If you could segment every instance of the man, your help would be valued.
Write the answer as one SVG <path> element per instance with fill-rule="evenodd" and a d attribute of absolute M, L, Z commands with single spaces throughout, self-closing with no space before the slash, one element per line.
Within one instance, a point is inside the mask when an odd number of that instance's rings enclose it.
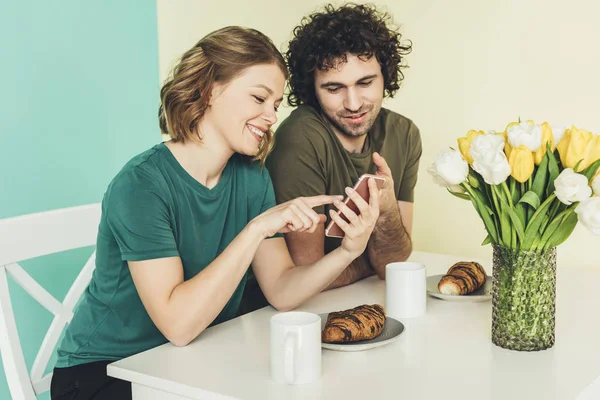
<path fill-rule="evenodd" d="M 411 120 L 382 107 L 384 96 L 394 96 L 402 79 L 402 61 L 411 49 L 410 44 L 403 44 L 399 33 L 390 27 L 390 16 L 366 5 L 345 5 L 338 8 L 328 5 L 323 11 L 310 15 L 296 28 L 286 55 L 290 71 L 288 102 L 297 108 L 279 127 L 275 136 L 276 145 L 266 163 L 272 178 L 277 202 L 281 203 L 296 197 L 323 194 L 344 194 L 347 187 L 352 187 L 362 173 L 374 173 L 387 179 L 382 191 L 379 219 L 364 254 L 350 264 L 328 289 L 344 286 L 375 274 L 384 280 L 386 263 L 407 260 L 412 250 L 411 238 L 414 194 L 421 151 L 420 131 Z M 313 234 L 292 233 L 286 234 L 286 241 L 295 264 L 313 262 L 340 245 L 341 239 L 325 237 L 325 225 L 321 225 Z M 246 298 L 256 298 L 250 282 Z M 328 215 L 329 207 L 318 207 L 315 211 Z"/>

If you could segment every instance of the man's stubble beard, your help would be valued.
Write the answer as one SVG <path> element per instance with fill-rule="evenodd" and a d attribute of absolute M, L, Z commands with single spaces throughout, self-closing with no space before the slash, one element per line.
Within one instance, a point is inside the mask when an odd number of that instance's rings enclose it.
<path fill-rule="evenodd" d="M 325 117 L 332 125 L 335 129 L 343 135 L 350 138 L 355 138 L 363 136 L 367 134 L 370 130 L 379 114 L 381 107 L 376 108 L 374 105 L 367 110 L 368 114 L 367 119 L 363 123 L 356 127 L 351 127 L 342 123 L 344 116 L 342 115 L 336 115 L 333 117 L 324 111 L 322 113 Z"/>

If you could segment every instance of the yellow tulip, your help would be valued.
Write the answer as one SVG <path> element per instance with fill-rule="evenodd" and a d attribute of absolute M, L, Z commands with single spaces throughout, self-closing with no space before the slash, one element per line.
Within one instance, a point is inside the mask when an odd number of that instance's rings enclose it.
<path fill-rule="evenodd" d="M 600 135 L 593 135 L 586 148 L 585 155 L 584 159 L 580 165 L 579 169 L 582 170 L 586 168 L 594 162 L 600 159 Z"/>
<path fill-rule="evenodd" d="M 566 168 L 574 168 L 578 162 L 585 159 L 588 148 L 588 144 L 592 141 L 593 135 L 589 132 L 572 126 L 570 129 L 566 130 L 564 135 L 560 142 L 557 146 L 562 164 Z M 583 162 L 578 166 L 578 171 L 581 171 L 585 166 Z"/>
<path fill-rule="evenodd" d="M 473 140 L 476 136 L 484 134 L 484 132 L 482 131 L 471 130 L 467 132 L 466 136 L 461 138 L 457 139 L 458 145 L 460 152 L 465 160 L 472 166 L 473 159 L 469 152 L 470 147 Z"/>
<path fill-rule="evenodd" d="M 571 135 L 571 128 L 567 128 L 564 133 L 563 136 L 557 145 L 557 149 L 562 163 L 564 164 L 564 158 L 566 158 L 566 154 L 570 143 Z"/>
<path fill-rule="evenodd" d="M 510 158 L 511 153 L 513 148 L 512 147 L 507 140 L 505 143 L 504 150 L 505 154 L 507 158 Z"/>
<path fill-rule="evenodd" d="M 524 145 L 512 149 L 509 160 L 509 164 L 511 167 L 511 176 L 519 182 L 524 183 L 530 178 L 533 173 L 534 169 L 534 159 L 533 154 L 530 149 Z"/>
<path fill-rule="evenodd" d="M 550 125 L 546 122 L 541 124 L 542 130 L 542 138 L 541 145 L 539 149 L 533 153 L 535 165 L 540 165 L 546 153 L 547 149 L 547 143 L 550 143 L 551 150 L 554 151 L 555 147 L 554 138 L 552 130 Z"/>

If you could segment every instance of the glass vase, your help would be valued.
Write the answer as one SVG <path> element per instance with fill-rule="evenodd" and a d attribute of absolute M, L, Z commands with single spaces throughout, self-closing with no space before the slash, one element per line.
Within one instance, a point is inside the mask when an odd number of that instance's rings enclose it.
<path fill-rule="evenodd" d="M 496 245 L 493 248 L 493 301 L 492 324 L 492 342 L 498 346 L 508 349 L 522 351 L 537 351 L 551 348 L 555 342 L 556 255 L 556 247 L 543 251 L 523 251 L 511 249 Z"/>

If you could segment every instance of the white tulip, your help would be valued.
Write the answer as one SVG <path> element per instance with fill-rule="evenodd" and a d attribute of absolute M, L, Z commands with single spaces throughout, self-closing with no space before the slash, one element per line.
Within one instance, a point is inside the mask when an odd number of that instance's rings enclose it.
<path fill-rule="evenodd" d="M 593 179 L 591 187 L 594 193 L 598 196 L 600 196 L 600 175 L 598 175 Z"/>
<path fill-rule="evenodd" d="M 438 153 L 434 161 L 428 169 L 429 174 L 432 175 L 433 179 L 438 185 L 449 188 L 451 191 L 461 193 L 465 191 L 458 185 L 466 180 L 468 175 L 469 169 L 468 163 L 464 160 L 459 152 L 455 150 L 449 150 Z"/>
<path fill-rule="evenodd" d="M 492 185 L 497 185 L 506 181 L 511 172 L 511 168 L 505 154 L 502 150 L 489 149 L 480 153 L 476 153 L 476 158 L 474 156 L 473 169 L 481 175 L 486 183 Z"/>
<path fill-rule="evenodd" d="M 469 151 L 470 154 L 473 159 L 480 158 L 482 154 L 491 151 L 495 152 L 498 151 L 503 151 L 505 142 L 504 136 L 491 133 L 488 132 L 487 134 L 477 136 L 472 140 Z"/>
<path fill-rule="evenodd" d="M 564 135 L 565 131 L 571 127 L 567 125 L 555 125 L 551 124 L 551 128 L 554 140 L 554 144 L 556 147 Z"/>
<path fill-rule="evenodd" d="M 570 205 L 575 202 L 580 202 L 589 198 L 592 194 L 592 190 L 588 183 L 588 179 L 583 175 L 575 172 L 570 168 L 565 168 L 555 180 L 555 193 L 557 198 L 563 203 L 567 205 Z"/>
<path fill-rule="evenodd" d="M 511 126 L 507 130 L 507 135 L 509 143 L 514 149 L 522 145 L 524 145 L 532 151 L 537 151 L 541 145 L 542 137 L 542 129 L 541 125 L 529 123 L 530 122 L 521 122 L 520 124 Z"/>
<path fill-rule="evenodd" d="M 595 235 L 600 235 L 600 197 L 592 197 L 582 201 L 575 209 L 576 214 L 577 213 L 579 221 Z"/>

